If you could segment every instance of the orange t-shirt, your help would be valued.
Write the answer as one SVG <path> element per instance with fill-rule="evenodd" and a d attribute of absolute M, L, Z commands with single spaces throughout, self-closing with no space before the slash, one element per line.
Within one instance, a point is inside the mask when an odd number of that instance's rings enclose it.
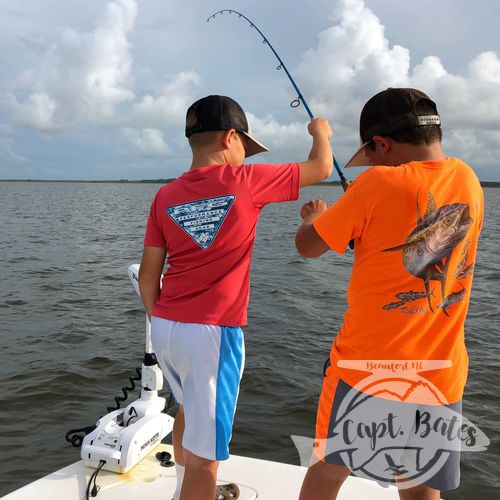
<path fill-rule="evenodd" d="M 313 222 L 316 231 L 332 250 L 343 254 L 350 240 L 354 240 L 354 264 L 347 296 L 348 308 L 341 328 L 333 343 L 331 355 L 332 368 L 342 380 L 353 386 L 366 377 L 368 373 L 337 365 L 340 360 L 450 360 L 451 367 L 427 371 L 422 375 L 440 390 L 449 404 L 461 400 L 467 376 L 468 358 L 464 341 L 464 324 L 468 307 L 478 238 L 482 226 L 483 212 L 483 191 L 473 169 L 457 158 L 448 158 L 442 161 L 412 162 L 395 167 L 375 166 L 360 174 L 340 199 Z"/>

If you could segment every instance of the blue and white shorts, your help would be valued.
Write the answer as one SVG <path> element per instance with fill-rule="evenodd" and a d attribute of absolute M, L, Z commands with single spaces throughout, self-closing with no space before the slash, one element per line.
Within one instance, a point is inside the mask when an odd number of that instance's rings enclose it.
<path fill-rule="evenodd" d="M 244 367 L 245 351 L 242 328 L 190 323 L 177 322 L 153 316 L 151 326 L 153 347 L 160 366 L 177 402 L 184 406 L 185 420 L 185 429 L 182 442 L 183 447 L 197 456 L 211 460 L 226 460 L 229 456 L 229 447 L 240 382 Z"/>

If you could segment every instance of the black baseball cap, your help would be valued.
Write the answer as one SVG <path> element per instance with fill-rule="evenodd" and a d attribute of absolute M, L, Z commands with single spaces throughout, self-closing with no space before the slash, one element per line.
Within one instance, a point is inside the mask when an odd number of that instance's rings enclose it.
<path fill-rule="evenodd" d="M 371 164 L 365 152 L 365 148 L 375 135 L 384 136 L 421 126 L 432 125 L 440 126 L 441 122 L 436 105 L 425 93 L 413 88 L 389 88 L 372 97 L 364 106 L 360 118 L 360 134 L 362 145 L 344 167 L 365 166 Z"/>
<path fill-rule="evenodd" d="M 227 96 L 213 95 L 209 95 L 197 101 L 191 105 L 187 111 L 186 120 L 185 136 L 188 138 L 196 133 L 234 129 L 238 132 L 244 134 L 247 138 L 245 149 L 245 158 L 258 153 L 268 151 L 268 148 L 258 141 L 251 135 L 251 131 L 245 113 L 239 104 L 234 100 Z"/>

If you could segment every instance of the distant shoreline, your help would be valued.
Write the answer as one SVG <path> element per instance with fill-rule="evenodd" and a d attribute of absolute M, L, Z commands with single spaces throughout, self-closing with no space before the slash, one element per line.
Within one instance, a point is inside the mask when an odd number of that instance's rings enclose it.
<path fill-rule="evenodd" d="M 38 183 L 110 183 L 129 184 L 144 183 L 148 184 L 152 183 L 157 184 L 166 184 L 171 182 L 176 179 L 155 179 L 133 180 L 122 179 L 120 180 L 72 180 L 66 179 L 58 180 L 36 179 L 0 179 L 0 182 L 15 182 Z"/>
<path fill-rule="evenodd" d="M 154 179 L 132 180 L 123 179 L 119 180 L 56 180 L 34 179 L 0 179 L 0 182 L 13 182 L 36 183 L 83 183 L 106 184 L 168 184 L 176 179 L 171 178 L 166 179 Z M 500 181 L 479 181 L 482 187 L 500 188 Z M 315 184 L 317 186 L 339 186 L 341 185 L 340 181 L 328 181 Z"/>

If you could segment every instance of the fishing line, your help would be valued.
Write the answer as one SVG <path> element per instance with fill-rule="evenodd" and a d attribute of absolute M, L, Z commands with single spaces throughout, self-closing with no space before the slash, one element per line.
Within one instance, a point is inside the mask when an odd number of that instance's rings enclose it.
<path fill-rule="evenodd" d="M 215 19 L 217 15 L 222 15 L 227 12 L 229 14 L 236 14 L 240 20 L 242 18 L 248 22 L 251 28 L 253 28 L 261 35 L 263 43 L 268 46 L 275 56 L 279 63 L 276 69 L 279 70 L 283 69 L 291 83 L 297 93 L 297 97 L 289 103 L 292 108 L 299 107 L 301 102 L 310 118 L 311 119 L 315 118 L 313 114 L 297 85 L 285 64 L 268 39 L 256 25 L 248 17 L 237 11 L 230 9 L 223 9 L 211 15 L 207 20 L 209 23 L 211 19 Z M 342 186 L 345 191 L 349 185 L 349 181 L 345 177 L 334 156 L 333 157 L 334 165 L 341 181 Z"/>

